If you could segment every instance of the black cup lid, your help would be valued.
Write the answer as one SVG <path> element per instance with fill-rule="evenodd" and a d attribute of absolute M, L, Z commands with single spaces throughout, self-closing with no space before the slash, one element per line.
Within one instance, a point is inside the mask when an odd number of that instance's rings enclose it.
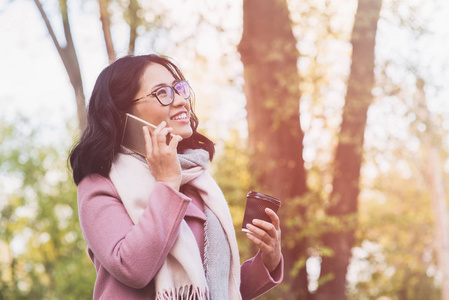
<path fill-rule="evenodd" d="M 268 195 L 261 193 L 253 191 L 251 191 L 247 194 L 247 198 L 250 197 L 251 197 L 267 201 L 280 205 L 281 203 L 282 202 L 278 199 Z"/>

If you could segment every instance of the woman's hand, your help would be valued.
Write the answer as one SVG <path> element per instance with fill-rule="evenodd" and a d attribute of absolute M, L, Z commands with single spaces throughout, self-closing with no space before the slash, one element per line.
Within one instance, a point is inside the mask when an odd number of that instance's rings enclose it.
<path fill-rule="evenodd" d="M 166 127 L 166 122 L 164 121 L 159 124 L 155 130 L 151 133 L 148 127 L 144 125 L 143 129 L 146 146 L 146 160 L 150 168 L 153 175 L 157 181 L 161 181 L 167 183 L 176 190 L 179 191 L 181 180 L 181 169 L 177 154 L 177 149 L 178 143 L 183 139 L 177 135 L 173 135 L 169 145 L 166 144 L 167 136 L 174 129 Z"/>
<path fill-rule="evenodd" d="M 281 234 L 279 216 L 272 210 L 266 207 L 265 212 L 271 219 L 272 223 L 257 219 L 254 219 L 252 223 L 255 225 L 247 224 L 246 228 L 255 234 L 247 233 L 247 237 L 256 245 L 258 246 L 262 253 L 262 260 L 265 265 L 270 273 L 277 267 L 281 259 Z"/>

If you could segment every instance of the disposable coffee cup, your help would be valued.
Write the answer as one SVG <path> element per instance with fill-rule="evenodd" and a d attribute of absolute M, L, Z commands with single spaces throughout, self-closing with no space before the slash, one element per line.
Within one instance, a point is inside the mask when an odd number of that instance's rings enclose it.
<path fill-rule="evenodd" d="M 246 205 L 245 212 L 242 224 L 242 231 L 258 236 L 246 228 L 247 223 L 252 224 L 253 219 L 258 219 L 266 221 L 272 223 L 270 218 L 265 211 L 265 208 L 271 208 L 276 214 L 281 204 L 280 200 L 271 196 L 258 192 L 250 191 L 247 195 L 247 200 Z"/>

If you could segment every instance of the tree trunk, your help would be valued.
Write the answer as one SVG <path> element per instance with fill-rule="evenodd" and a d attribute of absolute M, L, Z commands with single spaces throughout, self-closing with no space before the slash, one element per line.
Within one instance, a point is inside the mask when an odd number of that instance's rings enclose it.
<path fill-rule="evenodd" d="M 286 0 L 243 0 L 243 33 L 239 48 L 244 70 L 247 117 L 249 134 L 248 141 L 250 152 L 250 170 L 253 180 L 252 186 L 261 192 L 270 194 L 281 199 L 283 203 L 279 213 L 281 219 L 283 242 L 283 253 L 285 261 L 285 276 L 284 283 L 292 289 L 286 292 L 284 299 L 294 299 L 298 296 L 305 300 L 310 296 L 307 287 L 307 274 L 304 266 L 296 275 L 290 276 L 295 263 L 305 259 L 306 247 L 304 240 L 287 245 L 287 241 L 292 241 L 297 234 L 289 230 L 283 217 L 293 210 L 304 216 L 304 207 L 294 207 L 292 199 L 302 195 L 306 192 L 306 177 L 302 155 L 303 147 L 303 134 L 299 121 L 299 100 L 300 96 L 299 85 L 300 80 L 297 68 L 298 53 L 287 6 Z"/>
<path fill-rule="evenodd" d="M 129 17 L 130 37 L 129 41 L 128 52 L 129 55 L 133 55 L 135 51 L 135 46 L 136 40 L 138 36 L 137 32 L 137 28 L 139 24 L 138 12 L 140 9 L 139 3 L 135 0 L 130 0 L 129 3 L 128 9 Z"/>
<path fill-rule="evenodd" d="M 381 0 L 359 0 L 351 41 L 353 48 L 351 70 L 348 82 L 348 89 L 345 102 L 339 140 L 334 161 L 333 190 L 330 196 L 330 204 L 326 211 L 328 215 L 339 219 L 341 223 L 339 227 L 323 235 L 324 246 L 332 250 L 333 254 L 322 258 L 320 285 L 317 292 L 316 299 L 321 300 L 333 299 L 335 300 L 346 299 L 346 276 L 354 240 L 358 203 L 360 171 L 363 157 L 364 131 L 366 126 L 367 110 L 373 99 L 371 92 L 374 85 L 374 60 L 375 40 L 381 5 Z"/>
<path fill-rule="evenodd" d="M 107 51 L 110 64 L 116 60 L 116 56 L 112 39 L 110 25 L 110 15 L 108 10 L 109 4 L 109 0 L 98 0 L 100 13 L 100 20 L 102 24 L 103 33 Z"/>
<path fill-rule="evenodd" d="M 440 140 L 437 136 L 435 132 L 436 127 L 431 114 L 427 106 L 424 88 L 424 80 L 418 79 L 416 84 L 417 90 L 415 98 L 419 106 L 419 110 L 418 114 L 420 121 L 426 125 L 426 130 L 423 134 L 423 139 L 426 167 L 426 176 L 430 188 L 432 200 L 432 206 L 434 215 L 435 233 L 435 241 L 439 266 L 442 276 L 441 292 L 442 296 L 441 300 L 449 300 L 449 217 L 446 199 L 445 188 L 442 171 L 442 164 L 438 145 Z"/>
<path fill-rule="evenodd" d="M 39 0 L 34 0 L 35 3 L 44 21 L 48 31 L 64 65 L 75 93 L 80 131 L 82 131 L 86 128 L 87 122 L 87 114 L 82 79 L 79 64 L 73 42 L 69 20 L 66 0 L 60 0 L 60 9 L 66 42 L 66 47 L 61 47 L 57 39 L 50 22 Z"/>

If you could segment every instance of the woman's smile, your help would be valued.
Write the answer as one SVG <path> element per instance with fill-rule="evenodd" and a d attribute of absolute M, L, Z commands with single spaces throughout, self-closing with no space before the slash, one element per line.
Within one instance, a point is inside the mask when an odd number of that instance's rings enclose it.
<path fill-rule="evenodd" d="M 181 122 L 186 123 L 190 123 L 190 121 L 188 117 L 186 112 L 184 111 L 183 111 L 176 114 L 170 118 L 172 120 Z"/>

